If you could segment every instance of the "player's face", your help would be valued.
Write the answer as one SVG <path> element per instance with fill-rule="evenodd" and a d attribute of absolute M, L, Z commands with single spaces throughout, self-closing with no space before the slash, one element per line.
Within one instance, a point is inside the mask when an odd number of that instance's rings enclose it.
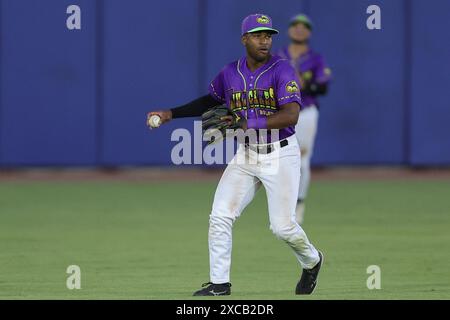
<path fill-rule="evenodd" d="M 247 50 L 247 54 L 251 57 L 256 61 L 262 61 L 266 60 L 270 56 L 270 52 L 272 45 L 272 34 L 267 32 L 256 32 L 254 33 L 249 33 L 243 36 L 242 41 Z"/>
<path fill-rule="evenodd" d="M 303 42 L 307 41 L 310 37 L 311 35 L 311 31 L 302 23 L 298 23 L 293 25 L 288 29 L 288 34 L 291 40 L 297 42 Z"/>

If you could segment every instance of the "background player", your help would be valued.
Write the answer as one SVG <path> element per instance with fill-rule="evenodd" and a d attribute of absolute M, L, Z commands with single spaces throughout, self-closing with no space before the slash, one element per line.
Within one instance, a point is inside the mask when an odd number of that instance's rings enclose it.
<path fill-rule="evenodd" d="M 296 129 L 296 135 L 300 146 L 301 154 L 301 173 L 300 182 L 296 212 L 296 219 L 300 225 L 303 221 L 305 205 L 304 202 L 306 198 L 310 181 L 310 160 L 312 156 L 317 129 L 319 116 L 317 96 L 326 94 L 331 75 L 331 70 L 327 67 L 323 57 L 319 54 L 310 49 L 309 42 L 312 30 L 312 22 L 305 14 L 300 14 L 293 17 L 290 21 L 288 32 L 291 42 L 288 46 L 282 49 L 277 54 L 291 61 L 292 65 L 299 74 L 302 96 L 302 107 Z"/>
<path fill-rule="evenodd" d="M 150 112 L 148 116 L 159 115 L 164 123 L 174 118 L 199 116 L 209 108 L 225 103 L 242 120 L 240 128 L 259 130 L 259 138 L 263 135 L 261 129 L 279 129 L 279 139 L 275 140 L 274 136 L 268 136 L 265 144 L 240 145 L 235 158 L 257 158 L 256 164 L 252 165 L 232 161 L 225 170 L 217 187 L 210 217 L 209 231 L 210 281 L 194 294 L 198 296 L 229 295 L 231 291 L 230 275 L 232 240 L 232 226 L 243 210 L 251 201 L 261 184 L 265 187 L 268 201 L 270 228 L 277 237 L 285 241 L 292 249 L 303 270 L 300 280 L 297 284 L 295 292 L 299 294 L 311 294 L 317 284 L 317 278 L 322 262 L 322 255 L 309 241 L 304 231 L 295 220 L 295 211 L 300 175 L 300 151 L 294 134 L 300 107 L 300 92 L 295 71 L 287 60 L 280 57 L 271 55 L 272 35 L 279 32 L 272 28 L 271 17 L 261 14 L 254 14 L 245 18 L 242 24 L 241 42 L 246 47 L 247 56 L 225 66 L 212 82 L 209 88 L 209 94 L 183 106 L 163 111 Z M 273 162 L 278 164 L 276 174 L 271 170 Z"/>

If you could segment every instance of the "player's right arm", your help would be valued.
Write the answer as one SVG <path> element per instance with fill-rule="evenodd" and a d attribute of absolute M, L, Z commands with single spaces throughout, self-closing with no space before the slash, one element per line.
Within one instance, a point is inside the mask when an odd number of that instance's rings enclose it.
<path fill-rule="evenodd" d="M 161 124 L 168 122 L 173 119 L 179 118 L 190 117 L 198 117 L 211 108 L 225 103 L 223 88 L 223 72 L 220 72 L 211 83 L 209 89 L 209 94 L 206 95 L 192 101 L 184 105 L 173 108 L 166 110 L 155 111 L 147 113 L 147 124 L 149 119 L 153 115 L 158 115 L 161 119 Z"/>
<path fill-rule="evenodd" d="M 173 119 L 179 118 L 190 117 L 196 117 L 201 116 L 204 112 L 213 107 L 222 104 L 208 94 L 183 105 L 169 109 L 165 110 L 153 111 L 148 113 L 147 118 L 148 119 L 153 115 L 158 115 L 161 119 L 161 124 L 168 122 Z"/>

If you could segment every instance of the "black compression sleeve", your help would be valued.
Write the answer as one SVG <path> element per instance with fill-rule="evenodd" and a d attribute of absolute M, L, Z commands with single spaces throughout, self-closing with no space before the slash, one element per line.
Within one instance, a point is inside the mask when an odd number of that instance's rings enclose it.
<path fill-rule="evenodd" d="M 172 118 L 195 117 L 201 116 L 203 113 L 212 107 L 217 106 L 222 104 L 216 100 L 210 95 L 208 94 L 190 102 L 184 105 L 177 107 L 171 109 L 172 113 Z"/>

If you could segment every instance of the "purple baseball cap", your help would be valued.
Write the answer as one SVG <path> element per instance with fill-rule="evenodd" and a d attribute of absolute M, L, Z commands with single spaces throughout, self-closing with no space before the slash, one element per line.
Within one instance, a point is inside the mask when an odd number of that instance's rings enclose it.
<path fill-rule="evenodd" d="M 271 18 L 267 15 L 261 14 L 252 14 L 248 16 L 243 20 L 241 29 L 242 35 L 249 33 L 263 31 L 267 31 L 274 34 L 278 34 L 280 32 L 277 30 L 272 28 L 272 22 Z"/>

